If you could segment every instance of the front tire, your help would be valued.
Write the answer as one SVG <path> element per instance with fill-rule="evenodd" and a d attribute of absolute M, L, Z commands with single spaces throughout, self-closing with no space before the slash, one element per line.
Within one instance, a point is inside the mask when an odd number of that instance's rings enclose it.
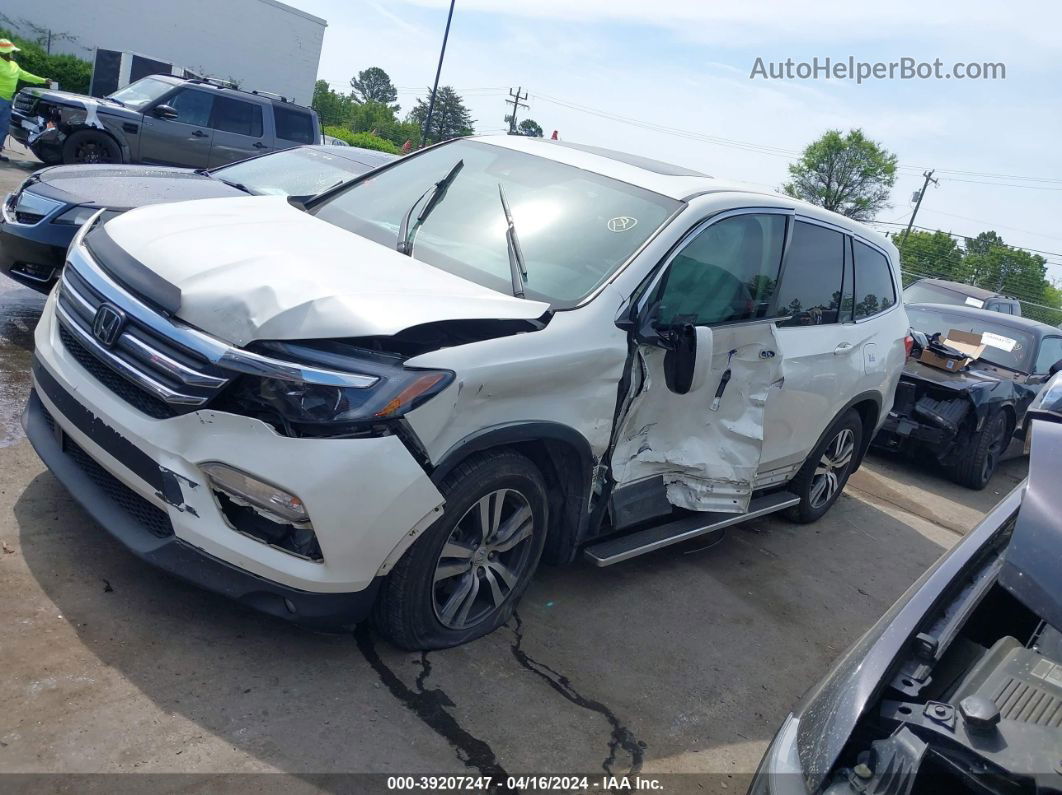
<path fill-rule="evenodd" d="M 109 135 L 101 131 L 85 129 L 76 131 L 65 140 L 63 147 L 63 163 L 68 164 L 110 164 L 123 162 L 121 150 L 116 141 Z"/>
<path fill-rule="evenodd" d="M 828 511 L 844 488 L 862 447 L 863 424 L 860 415 L 854 410 L 850 409 L 831 426 L 818 446 L 809 457 L 790 485 L 789 490 L 801 498 L 800 504 L 786 510 L 787 517 L 797 523 L 810 523 L 818 520 Z"/>
<path fill-rule="evenodd" d="M 988 419 L 980 432 L 975 435 L 954 470 L 953 475 L 955 482 L 973 490 L 982 490 L 988 485 L 1008 444 L 1008 422 L 1003 412 L 999 411 Z"/>
<path fill-rule="evenodd" d="M 487 452 L 461 464 L 444 480 L 441 490 L 446 499 L 444 513 L 409 549 L 385 580 L 374 610 L 374 626 L 399 647 L 410 650 L 429 650 L 459 645 L 489 633 L 507 622 L 537 567 L 545 541 L 548 520 L 546 488 L 541 473 L 529 459 L 512 451 Z"/>

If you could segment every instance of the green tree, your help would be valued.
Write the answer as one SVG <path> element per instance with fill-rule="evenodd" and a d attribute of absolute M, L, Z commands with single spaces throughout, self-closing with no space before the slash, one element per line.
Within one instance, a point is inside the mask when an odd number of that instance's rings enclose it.
<path fill-rule="evenodd" d="M 344 126 L 349 124 L 357 105 L 349 96 L 340 94 L 332 90 L 325 80 L 316 80 L 311 106 L 318 114 L 323 125 L 333 125 Z"/>
<path fill-rule="evenodd" d="M 396 114 L 400 109 L 400 105 L 394 104 L 397 99 L 397 92 L 388 74 L 381 67 L 371 67 L 360 72 L 350 80 L 353 100 L 360 103 L 374 102 L 389 105 Z"/>
<path fill-rule="evenodd" d="M 30 40 L 19 36 L 0 26 L 0 38 L 8 38 L 21 50 L 15 54 L 14 59 L 20 66 L 31 73 L 57 81 L 62 90 L 84 94 L 89 93 L 92 65 L 89 61 L 70 55 L 49 55 L 39 41 Z M 61 38 L 71 38 L 62 33 Z M 4 129 L 0 134 L 7 134 Z"/>
<path fill-rule="evenodd" d="M 441 141 L 459 137 L 474 135 L 474 122 L 462 99 L 451 86 L 443 86 L 438 89 L 430 127 L 426 134 L 424 143 Z M 412 122 L 422 128 L 427 115 L 428 100 L 417 98 L 415 106 L 408 116 L 407 121 Z"/>
<path fill-rule="evenodd" d="M 784 193 L 858 220 L 870 220 L 887 205 L 890 192 L 896 178 L 897 157 L 875 142 L 865 137 L 862 130 L 856 129 L 843 136 L 839 130 L 830 130 L 806 148 L 799 160 L 789 166 L 791 180 L 782 187 Z"/>
<path fill-rule="evenodd" d="M 912 229 L 909 234 L 900 233 L 894 240 L 900 252 L 905 284 L 921 276 L 927 276 L 962 281 L 967 278 L 963 252 L 950 234 L 941 231 L 927 232 Z"/>
<path fill-rule="evenodd" d="M 967 255 L 986 254 L 994 246 L 1001 246 L 1005 245 L 1003 240 L 995 231 L 987 231 L 979 234 L 976 238 L 968 239 L 965 246 Z"/>
<path fill-rule="evenodd" d="M 1042 256 L 1001 244 L 991 245 L 984 253 L 968 254 L 964 259 L 971 283 L 1031 302 L 1042 303 L 1047 285 L 1046 277 L 1046 261 Z"/>
<path fill-rule="evenodd" d="M 542 128 L 534 119 L 523 119 L 517 126 L 518 134 L 529 137 L 536 137 L 541 138 L 545 135 Z"/>

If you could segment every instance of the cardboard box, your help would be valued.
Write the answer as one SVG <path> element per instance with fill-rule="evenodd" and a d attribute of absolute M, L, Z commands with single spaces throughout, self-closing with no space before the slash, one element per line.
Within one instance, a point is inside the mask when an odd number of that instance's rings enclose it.
<path fill-rule="evenodd" d="M 921 363 L 948 371 L 959 371 L 963 369 L 972 361 L 980 357 L 986 347 L 981 334 L 961 331 L 951 328 L 943 344 L 964 354 L 962 359 L 951 359 L 936 354 L 930 350 L 923 350 L 919 358 Z"/>

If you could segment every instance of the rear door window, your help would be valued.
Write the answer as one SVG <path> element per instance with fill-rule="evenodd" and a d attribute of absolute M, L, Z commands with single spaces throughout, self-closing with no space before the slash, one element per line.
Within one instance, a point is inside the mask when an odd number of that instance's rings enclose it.
<path fill-rule="evenodd" d="M 780 326 L 810 326 L 836 323 L 839 319 L 845 258 L 845 237 L 841 232 L 797 220 L 785 264 L 778 299 L 778 314 L 791 316 Z"/>
<path fill-rule="evenodd" d="M 302 144 L 312 144 L 315 140 L 313 117 L 310 113 L 274 104 L 273 107 L 275 116 L 276 134 L 278 138 Z"/>
<path fill-rule="evenodd" d="M 1043 339 L 1036 359 L 1034 371 L 1035 374 L 1047 374 L 1050 370 L 1051 366 L 1062 359 L 1062 337 L 1051 336 Z"/>
<path fill-rule="evenodd" d="M 854 314 L 856 320 L 867 318 L 889 309 L 896 303 L 895 287 L 887 258 L 879 251 L 857 240 L 854 244 L 855 264 L 855 309 Z"/>
<path fill-rule="evenodd" d="M 260 104 L 219 96 L 214 100 L 213 119 L 213 127 L 217 130 L 257 138 L 262 136 L 263 132 L 262 110 Z"/>

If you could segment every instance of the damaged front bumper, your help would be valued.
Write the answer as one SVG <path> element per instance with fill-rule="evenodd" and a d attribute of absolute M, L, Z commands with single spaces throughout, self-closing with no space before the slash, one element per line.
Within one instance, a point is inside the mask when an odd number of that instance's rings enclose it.
<path fill-rule="evenodd" d="M 929 447 L 941 463 L 946 463 L 952 458 L 963 437 L 962 432 L 974 408 L 969 399 L 961 394 L 939 399 L 927 394 L 922 394 L 918 384 L 903 378 L 898 385 L 893 407 L 874 440 L 874 444 L 877 448 L 900 451 L 916 446 Z"/>
<path fill-rule="evenodd" d="M 60 340 L 52 293 L 37 329 L 32 395 L 23 420 L 30 441 L 54 474 L 108 531 L 140 557 L 197 584 L 274 615 L 317 626 L 347 626 L 363 618 L 372 603 L 379 579 L 394 558 L 440 514 L 443 497 L 397 436 L 351 439 L 298 439 L 281 436 L 259 420 L 207 409 L 159 421 L 139 412 L 86 371 Z M 307 512 L 321 555 L 300 557 L 237 528 L 218 490 L 201 465 L 218 462 L 296 495 Z"/>

